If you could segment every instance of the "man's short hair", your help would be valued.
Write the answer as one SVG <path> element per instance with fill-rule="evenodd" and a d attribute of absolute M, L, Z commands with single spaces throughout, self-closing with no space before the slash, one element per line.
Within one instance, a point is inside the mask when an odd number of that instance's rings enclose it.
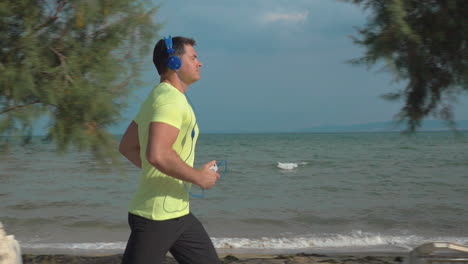
<path fill-rule="evenodd" d="M 157 70 L 159 75 L 161 76 L 167 72 L 169 68 L 168 68 L 167 64 L 169 57 L 165 43 L 164 39 L 160 39 L 156 44 L 153 53 L 153 62 Z M 172 38 L 173 46 L 174 53 L 171 55 L 180 57 L 186 52 L 184 46 L 187 45 L 195 46 L 196 44 L 194 39 L 178 36 Z"/>

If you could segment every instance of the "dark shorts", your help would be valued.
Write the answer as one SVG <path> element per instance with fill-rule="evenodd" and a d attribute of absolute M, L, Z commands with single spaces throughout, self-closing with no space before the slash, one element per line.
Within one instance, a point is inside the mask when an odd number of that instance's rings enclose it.
<path fill-rule="evenodd" d="M 211 240 L 199 220 L 191 214 L 170 220 L 158 221 L 152 220 L 129 213 L 128 219 L 131 230 L 130 237 L 127 244 L 122 263 L 127 264 L 162 264 L 168 251 L 171 253 L 178 263 L 185 264 L 221 264 Z"/>

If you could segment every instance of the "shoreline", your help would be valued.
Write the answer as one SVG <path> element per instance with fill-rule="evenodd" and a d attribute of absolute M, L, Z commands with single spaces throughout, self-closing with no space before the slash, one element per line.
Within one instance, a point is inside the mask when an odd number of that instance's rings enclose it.
<path fill-rule="evenodd" d="M 410 252 L 410 250 L 400 249 L 399 250 L 381 247 L 369 248 L 343 247 L 339 248 L 308 248 L 286 249 L 271 249 L 249 248 L 216 248 L 216 252 L 221 259 L 227 256 L 235 256 L 241 258 L 273 258 L 279 256 L 308 255 L 314 255 L 340 257 L 340 256 L 371 257 L 388 257 L 407 256 Z M 87 249 L 76 249 L 71 248 L 63 249 L 45 249 L 21 248 L 21 255 L 42 256 L 70 256 L 93 257 L 105 257 L 119 255 L 123 255 L 124 249 L 112 249 L 114 250 L 105 249 L 101 250 L 97 248 L 93 250 Z M 171 256 L 169 252 L 167 256 Z"/>
<path fill-rule="evenodd" d="M 356 252 L 351 254 L 341 253 L 325 254 L 307 253 L 285 254 L 256 254 L 252 253 L 244 254 L 219 254 L 222 263 L 230 263 L 234 264 L 238 263 L 253 264 L 282 264 L 286 263 L 290 264 L 309 263 L 334 264 L 402 264 L 407 255 L 394 252 L 369 252 L 369 254 L 365 252 Z M 118 254 L 86 255 L 50 254 L 23 254 L 23 264 L 43 263 L 66 264 L 120 264 L 123 253 Z M 176 264 L 177 262 L 169 255 L 164 263 L 169 264 Z"/>

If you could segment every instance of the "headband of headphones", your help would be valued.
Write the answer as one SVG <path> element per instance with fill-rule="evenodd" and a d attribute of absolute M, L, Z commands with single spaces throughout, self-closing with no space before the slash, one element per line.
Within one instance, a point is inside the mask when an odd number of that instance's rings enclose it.
<path fill-rule="evenodd" d="M 171 55 L 174 53 L 172 37 L 170 36 L 163 38 L 166 46 L 166 50 L 169 55 L 169 58 L 167 64 L 168 68 L 172 70 L 176 70 L 180 69 L 182 63 L 181 62 L 180 58 L 174 55 Z"/>

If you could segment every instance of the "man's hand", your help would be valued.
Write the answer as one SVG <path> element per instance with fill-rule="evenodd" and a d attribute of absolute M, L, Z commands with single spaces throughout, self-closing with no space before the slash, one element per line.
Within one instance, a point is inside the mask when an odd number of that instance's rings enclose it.
<path fill-rule="evenodd" d="M 201 167 L 200 172 L 200 176 L 196 183 L 199 186 L 204 189 L 210 189 L 214 186 L 216 182 L 220 177 L 220 175 L 216 172 L 210 169 L 210 168 L 216 164 L 216 160 L 214 160 L 207 163 Z"/>

